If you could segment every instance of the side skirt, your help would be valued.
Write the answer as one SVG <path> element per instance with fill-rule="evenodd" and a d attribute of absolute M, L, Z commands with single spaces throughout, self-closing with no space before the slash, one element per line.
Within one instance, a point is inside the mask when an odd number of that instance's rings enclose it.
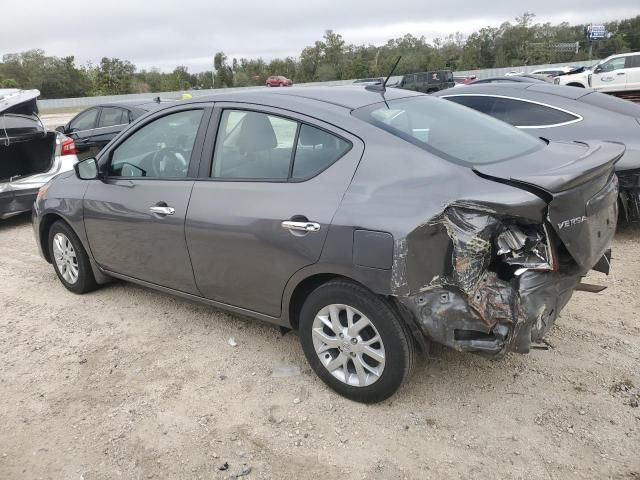
<path fill-rule="evenodd" d="M 131 277 L 106 270 L 101 270 L 106 274 L 112 277 L 133 283 L 155 290 L 170 294 L 196 302 L 208 305 L 230 312 L 264 321 L 278 326 L 290 328 L 289 322 L 280 317 L 274 317 L 239 307 L 215 301 L 199 296 L 183 292 Z"/>

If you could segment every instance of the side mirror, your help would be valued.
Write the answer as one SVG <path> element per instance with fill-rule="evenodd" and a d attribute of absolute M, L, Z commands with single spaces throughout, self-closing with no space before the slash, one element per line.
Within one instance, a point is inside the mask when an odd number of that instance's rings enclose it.
<path fill-rule="evenodd" d="M 79 179 L 86 180 L 91 180 L 99 178 L 99 171 L 97 161 L 93 158 L 89 158 L 75 164 L 74 167 L 76 175 Z"/>
<path fill-rule="evenodd" d="M 599 65 L 595 67 L 594 72 L 595 73 L 599 73 L 603 72 L 603 67 Z"/>
<path fill-rule="evenodd" d="M 55 128 L 55 131 L 61 133 L 65 134 L 65 126 L 59 126 Z"/>

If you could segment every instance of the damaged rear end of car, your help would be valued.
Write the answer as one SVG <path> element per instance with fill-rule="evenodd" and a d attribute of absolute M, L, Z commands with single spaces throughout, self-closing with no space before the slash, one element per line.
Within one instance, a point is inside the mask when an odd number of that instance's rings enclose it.
<path fill-rule="evenodd" d="M 591 268 L 608 274 L 610 254 L 609 247 L 616 229 L 618 184 L 612 165 L 624 153 L 624 148 L 614 144 L 600 144 L 594 147 L 585 146 L 583 154 L 573 161 L 545 170 L 546 166 L 568 157 L 565 145 L 556 146 L 558 158 L 547 150 L 545 160 L 539 159 L 535 170 L 516 173 L 507 165 L 478 168 L 477 174 L 488 179 L 526 189 L 540 197 L 547 204 L 539 221 L 507 215 L 494 205 L 485 205 L 468 200 L 450 205 L 436 218 L 417 228 L 400 243 L 397 268 L 407 273 L 405 281 L 420 283 L 419 261 L 414 261 L 414 256 L 430 242 L 447 243 L 447 260 L 443 272 L 420 287 L 416 294 L 396 297 L 411 312 L 422 330 L 431 339 L 456 349 L 498 356 L 509 351 L 527 353 L 533 344 L 540 342 L 577 289 L 598 291 L 594 286 L 582 286 L 581 279 Z"/>
<path fill-rule="evenodd" d="M 456 349 L 495 357 L 510 352 L 526 353 L 544 337 L 576 290 L 599 291 L 600 287 L 581 283 L 582 279 L 592 268 L 608 274 L 611 242 L 616 230 L 618 211 L 618 181 L 613 168 L 625 151 L 624 145 L 605 142 L 538 142 L 532 148 L 509 126 L 467 109 L 445 113 L 468 115 L 470 132 L 456 137 L 442 129 L 435 118 L 445 116 L 437 103 L 424 103 L 422 111 L 412 116 L 408 100 L 401 108 L 392 104 L 369 109 L 360 117 L 453 164 L 448 186 L 430 183 L 429 176 L 439 175 L 433 158 L 424 158 L 434 165 L 424 172 L 415 169 L 415 176 L 424 175 L 425 189 L 443 198 L 441 209 L 420 223 L 408 228 L 406 235 L 394 235 L 395 239 L 390 295 L 410 322 L 428 339 Z M 455 199 L 455 191 L 464 193 Z"/>

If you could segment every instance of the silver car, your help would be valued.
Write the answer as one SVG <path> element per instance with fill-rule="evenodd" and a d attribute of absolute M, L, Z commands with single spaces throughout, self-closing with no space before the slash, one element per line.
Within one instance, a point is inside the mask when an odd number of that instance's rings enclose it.
<path fill-rule="evenodd" d="M 36 99 L 39 94 L 37 90 L 25 91 L 14 89 L 0 90 L 0 219 L 5 219 L 21 213 L 30 211 L 39 189 L 55 176 L 63 172 L 71 170 L 78 161 L 73 140 L 59 133 L 46 130 L 38 117 Z"/>

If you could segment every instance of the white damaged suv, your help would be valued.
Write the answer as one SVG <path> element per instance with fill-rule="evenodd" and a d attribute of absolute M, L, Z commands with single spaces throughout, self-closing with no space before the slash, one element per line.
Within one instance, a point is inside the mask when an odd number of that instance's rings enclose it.
<path fill-rule="evenodd" d="M 584 88 L 591 88 L 597 91 L 608 93 L 617 93 L 640 92 L 640 52 L 634 52 L 630 53 L 616 54 L 608 57 L 590 69 L 586 67 L 582 67 L 567 73 L 558 75 L 554 80 L 554 84 L 572 86 Z"/>

